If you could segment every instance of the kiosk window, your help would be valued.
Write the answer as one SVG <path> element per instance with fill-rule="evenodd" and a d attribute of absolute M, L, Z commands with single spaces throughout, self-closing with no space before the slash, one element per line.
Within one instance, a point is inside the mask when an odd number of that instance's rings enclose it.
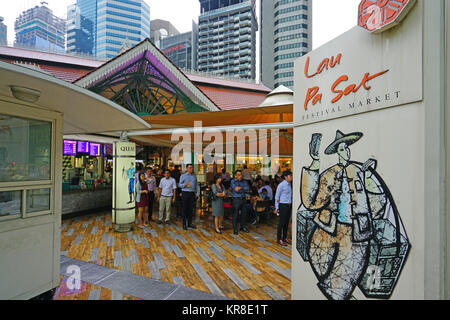
<path fill-rule="evenodd" d="M 0 217 L 19 215 L 21 214 L 22 198 L 22 191 L 7 191 L 5 192 L 0 192 Z"/>
<path fill-rule="evenodd" d="M 0 114 L 0 182 L 36 181 L 47 180 L 51 180 L 50 172 L 51 164 L 51 148 L 52 126 L 51 122 L 29 119 Z"/>
<path fill-rule="evenodd" d="M 34 190 L 27 190 L 26 193 L 26 212 L 29 213 L 39 212 L 43 211 L 50 210 L 50 189 L 36 189 Z"/>

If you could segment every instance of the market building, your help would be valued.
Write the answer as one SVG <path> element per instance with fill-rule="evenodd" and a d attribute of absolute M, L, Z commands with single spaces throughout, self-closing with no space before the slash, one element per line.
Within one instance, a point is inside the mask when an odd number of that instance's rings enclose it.
<path fill-rule="evenodd" d="M 11 70 L 11 74 L 4 78 L 3 93 L 7 102 L 17 92 L 10 89 L 8 83 L 17 77 L 26 88 L 17 90 L 26 100 L 38 95 L 39 106 L 43 105 L 44 89 L 19 77 L 16 73 L 23 73 L 55 83 L 56 87 L 66 83 L 72 91 L 77 87 L 86 95 L 112 107 L 114 112 L 100 111 L 113 117 L 119 107 L 135 124 L 116 118 L 121 124 L 102 121 L 107 127 L 93 127 L 98 119 L 84 113 L 90 110 L 100 110 L 96 103 L 62 92 L 55 88 L 53 98 L 64 105 L 64 135 L 52 136 L 54 147 L 50 148 L 51 153 L 41 154 L 47 158 L 34 157 L 36 162 L 31 167 L 16 157 L 14 152 L 7 152 L 3 160 L 8 165 L 2 176 L 9 177 L 32 167 L 43 174 L 48 173 L 48 162 L 52 163 L 55 176 L 51 181 L 15 183 L 6 179 L 2 191 L 2 206 L 6 211 L 2 213 L 4 236 L 12 241 L 15 236 L 8 232 L 19 226 L 20 232 L 29 232 L 25 219 L 47 219 L 52 232 L 50 237 L 49 230 L 32 230 L 30 237 L 46 234 L 48 238 L 37 251 L 48 250 L 39 259 L 33 255 L 34 263 L 42 263 L 42 281 L 49 281 L 45 285 L 22 276 L 23 269 L 10 271 L 10 278 L 0 286 L 7 291 L 1 293 L 4 298 L 22 298 L 31 297 L 57 285 L 59 250 L 61 244 L 61 271 L 71 260 L 67 258 L 69 247 L 88 245 L 92 242 L 76 244 L 81 234 L 72 239 L 73 228 L 66 230 L 68 221 L 62 226 L 65 231 L 59 236 L 62 215 L 93 209 L 84 205 L 95 205 L 98 210 L 114 196 L 114 185 L 108 184 L 108 167 L 111 162 L 111 146 L 115 146 L 120 134 L 127 133 L 128 139 L 136 144 L 136 162 L 156 163 L 173 168 L 176 163 L 170 159 L 170 151 L 175 145 L 170 133 L 175 128 L 191 129 L 197 120 L 202 120 L 204 128 L 235 127 L 246 130 L 250 128 L 284 128 L 292 125 L 292 92 L 282 90 L 267 97 L 270 90 L 265 86 L 244 81 L 221 79 L 184 73 L 147 39 L 113 59 L 105 62 L 99 60 L 46 53 L 38 53 L 18 48 L 0 47 L 3 70 Z M 247 163 L 253 163 L 250 158 L 255 158 L 255 175 L 263 168 L 256 160 L 257 154 L 242 155 L 242 159 L 225 160 L 220 166 L 211 166 L 201 161 L 202 154 L 192 153 L 178 163 L 183 165 L 199 157 L 199 162 L 195 169 L 199 180 L 205 188 L 212 172 L 216 172 L 225 166 L 230 171 Z M 292 160 L 292 131 L 282 129 L 281 135 L 264 137 L 268 144 L 274 139 Z M 10 270 L 16 259 L 20 259 L 27 247 L 17 249 L 5 268 Z M 33 199 L 33 208 L 40 204 L 41 211 L 26 212 L 28 202 L 23 203 L 23 197 Z M 267 293 L 258 293 L 267 298 L 278 290 L 267 286 Z M 277 95 L 283 96 L 285 100 L 277 106 L 273 99 Z M 185 267 L 193 268 L 203 277 L 202 268 L 194 264 Z M 122 270 L 131 270 L 127 265 L 133 262 L 124 258 Z M 14 280 L 21 276 L 21 286 L 14 286 Z M 258 296 L 256 286 L 247 297 Z M 232 296 L 243 297 L 238 287 Z M 12 109 L 5 105 L 1 112 L 10 113 Z M 198 219 L 202 218 L 204 208 L 201 203 Z M 77 104 L 82 104 L 83 112 L 77 113 Z M 157 277 L 158 273 L 152 264 L 152 276 Z M 176 248 L 178 258 L 183 259 L 183 253 Z M 220 296 L 224 293 L 219 289 L 211 291 Z M 111 223 L 111 214 L 107 214 L 105 222 Z M 0 254 L 12 254 L 2 247 Z M 287 257 L 283 257 L 283 267 L 287 267 Z M 113 224 L 121 221 L 113 215 Z M 65 220 L 78 224 L 79 219 Z M 29 141 L 22 141 L 24 146 L 30 145 Z M 234 268 L 239 268 L 240 262 L 236 261 Z M 285 160 L 285 165 L 291 165 L 290 160 Z M 248 138 L 248 143 L 256 142 Z M 47 262 L 38 262 L 45 258 Z M 273 272 L 278 272 L 269 265 Z M 65 103 L 70 98 L 71 103 Z"/>

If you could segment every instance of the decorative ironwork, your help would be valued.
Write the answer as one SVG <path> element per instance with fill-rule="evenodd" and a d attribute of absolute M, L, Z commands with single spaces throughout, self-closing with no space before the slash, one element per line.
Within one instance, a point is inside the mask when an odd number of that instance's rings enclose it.
<path fill-rule="evenodd" d="M 139 116 L 149 116 L 171 114 L 201 112 L 208 111 L 205 108 L 195 103 L 182 91 L 153 63 L 146 56 L 146 51 L 142 56 L 138 59 L 117 71 L 88 89 L 99 94 L 120 105 Z"/>

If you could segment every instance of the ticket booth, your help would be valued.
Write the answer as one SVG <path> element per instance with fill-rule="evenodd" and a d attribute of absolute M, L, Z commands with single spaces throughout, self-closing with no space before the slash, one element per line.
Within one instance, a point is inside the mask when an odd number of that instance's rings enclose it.
<path fill-rule="evenodd" d="M 86 90 L 43 73 L 16 65 L 0 62 L 0 299 L 28 299 L 59 286 L 60 275 L 60 242 L 61 220 L 62 178 L 63 134 L 98 133 L 116 131 L 124 131 L 149 128 L 148 124 L 119 106 Z"/>
<path fill-rule="evenodd" d="M 292 299 L 364 300 L 369 299 L 449 299 L 448 248 L 449 204 L 448 189 L 449 148 L 448 121 L 448 57 L 449 31 L 447 23 L 450 9 L 446 1 L 360 1 L 359 25 L 296 61 L 295 66 L 294 113 L 294 191 L 292 277 Z"/>

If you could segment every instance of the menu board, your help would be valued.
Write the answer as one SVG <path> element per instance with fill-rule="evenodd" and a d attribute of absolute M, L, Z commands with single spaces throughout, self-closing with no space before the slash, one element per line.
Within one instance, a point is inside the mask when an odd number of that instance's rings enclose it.
<path fill-rule="evenodd" d="M 113 155 L 113 145 L 111 144 L 105 144 L 104 147 L 104 155 Z"/>
<path fill-rule="evenodd" d="M 77 144 L 77 152 L 80 153 L 89 153 L 89 142 L 83 141 L 78 141 Z"/>
<path fill-rule="evenodd" d="M 63 155 L 76 155 L 77 149 L 77 143 L 76 141 L 64 140 L 63 145 Z"/>
<path fill-rule="evenodd" d="M 99 157 L 101 154 L 101 145 L 97 143 L 90 143 L 90 156 L 97 157 Z"/>

